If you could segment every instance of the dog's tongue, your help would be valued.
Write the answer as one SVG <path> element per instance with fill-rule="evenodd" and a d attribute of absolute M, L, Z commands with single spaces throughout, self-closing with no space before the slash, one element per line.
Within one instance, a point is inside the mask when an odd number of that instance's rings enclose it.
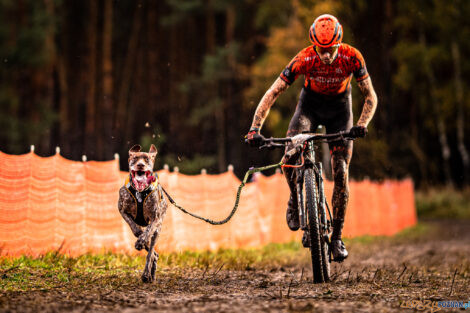
<path fill-rule="evenodd" d="M 140 192 L 144 190 L 147 186 L 147 180 L 145 176 L 137 176 L 133 178 L 133 181 L 136 189 Z"/>
<path fill-rule="evenodd" d="M 155 176 L 151 175 L 147 177 L 147 184 L 150 184 L 156 181 L 156 180 Z"/>

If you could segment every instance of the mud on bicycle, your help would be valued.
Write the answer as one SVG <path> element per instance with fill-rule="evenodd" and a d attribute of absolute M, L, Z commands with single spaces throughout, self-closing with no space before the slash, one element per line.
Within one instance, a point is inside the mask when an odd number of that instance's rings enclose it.
<path fill-rule="evenodd" d="M 354 140 L 356 137 L 348 131 L 341 131 L 341 132 L 330 134 L 325 134 L 303 133 L 292 137 L 282 138 L 265 138 L 261 134 L 259 140 L 260 144 L 259 149 L 270 149 L 291 147 L 284 155 L 282 168 L 286 167 L 290 167 L 295 169 L 297 179 L 296 180 L 297 199 L 299 206 L 299 213 L 300 229 L 304 231 L 302 242 L 303 246 L 309 248 L 311 253 L 313 276 L 314 283 L 328 282 L 330 279 L 330 264 L 332 260 L 330 249 L 330 240 L 332 229 L 331 221 L 332 217 L 328 203 L 325 196 L 322 173 L 322 163 L 315 160 L 315 144 L 319 142 L 331 142 L 343 140 Z M 296 162 L 288 165 L 288 161 L 296 157 Z"/>

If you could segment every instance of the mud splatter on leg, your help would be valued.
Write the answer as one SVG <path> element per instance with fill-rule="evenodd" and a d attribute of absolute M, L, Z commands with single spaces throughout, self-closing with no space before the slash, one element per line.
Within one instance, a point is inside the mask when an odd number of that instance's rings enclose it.
<path fill-rule="evenodd" d="M 349 197 L 348 169 L 351 157 L 351 150 L 344 146 L 335 146 L 332 150 L 332 166 L 334 181 L 334 187 L 332 200 L 333 210 L 333 230 L 332 239 L 341 239 L 341 235 Z"/>

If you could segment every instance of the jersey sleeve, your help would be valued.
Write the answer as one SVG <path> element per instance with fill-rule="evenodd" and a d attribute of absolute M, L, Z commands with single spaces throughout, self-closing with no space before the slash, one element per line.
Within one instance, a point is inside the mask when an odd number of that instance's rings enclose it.
<path fill-rule="evenodd" d="M 280 78 L 290 85 L 297 79 L 299 75 L 306 74 L 306 65 L 304 59 L 304 57 L 305 49 L 304 49 L 295 56 L 286 67 L 282 72 L 280 75 Z"/>
<path fill-rule="evenodd" d="M 357 49 L 353 49 L 354 51 L 353 60 L 353 67 L 352 71 L 355 78 L 357 82 L 363 81 L 364 80 L 368 78 L 369 76 L 366 66 L 365 61 L 362 55 Z"/>

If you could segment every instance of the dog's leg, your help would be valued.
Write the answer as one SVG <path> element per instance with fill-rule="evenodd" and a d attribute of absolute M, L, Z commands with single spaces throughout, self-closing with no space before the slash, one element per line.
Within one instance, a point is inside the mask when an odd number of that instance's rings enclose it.
<path fill-rule="evenodd" d="M 144 240 L 143 246 L 146 247 L 148 246 L 148 253 L 145 268 L 141 279 L 145 282 L 151 282 L 155 280 L 155 275 L 158 258 L 158 253 L 156 253 L 154 249 L 161 230 L 163 218 L 165 211 L 158 211 L 161 213 L 146 229 L 143 234 L 139 237 L 138 241 L 147 234 L 151 233 L 150 242 Z"/>
<path fill-rule="evenodd" d="M 152 265 L 151 269 L 151 273 L 152 281 L 154 281 L 156 277 L 156 272 L 157 264 L 159 257 L 159 255 L 154 249 L 153 254 Z M 149 248 L 147 244 L 145 248 L 147 252 L 149 252 Z M 157 233 L 153 235 L 157 235 Z"/>
<path fill-rule="evenodd" d="M 134 205 L 132 200 L 126 189 L 123 186 L 120 191 L 118 204 L 118 208 L 120 213 L 125 221 L 126 221 L 134 235 L 134 236 L 138 237 L 142 235 L 143 232 L 141 228 L 134 221 L 132 217 L 129 213 L 125 212 L 125 208 L 129 206 L 130 205 Z"/>
<path fill-rule="evenodd" d="M 122 212 L 121 214 L 123 218 L 128 224 L 129 225 L 131 230 L 135 237 L 139 238 L 143 233 L 143 232 L 140 226 L 139 226 L 135 223 L 130 215 L 126 213 Z"/>
<path fill-rule="evenodd" d="M 156 264 L 158 259 L 158 254 L 154 250 L 154 248 L 161 230 L 164 216 L 165 216 L 167 205 L 166 201 L 161 197 L 156 197 L 154 193 L 152 198 L 148 200 L 147 204 L 150 205 L 146 208 L 154 208 L 150 212 L 154 214 L 150 224 L 149 225 L 138 239 L 136 242 L 136 248 L 139 246 L 146 247 L 147 245 L 149 253 L 148 252 L 145 268 L 141 279 L 145 282 L 148 281 L 154 281 L 155 277 L 156 268 Z"/>
<path fill-rule="evenodd" d="M 156 275 L 157 263 L 159 258 L 159 254 L 155 252 L 154 253 L 154 257 L 151 270 L 151 275 L 152 281 L 155 281 L 156 277 Z"/>
<path fill-rule="evenodd" d="M 153 214 L 154 214 L 150 223 L 145 229 L 143 233 L 140 235 L 135 244 L 135 248 L 138 250 L 144 249 L 148 243 L 149 239 L 153 238 L 154 234 L 159 233 L 162 226 L 164 215 L 166 214 L 167 204 L 165 201 L 159 201 L 157 197 L 156 198 L 153 193 L 153 198 L 148 199 L 146 204 L 150 207 L 156 209 L 153 209 Z"/>
<path fill-rule="evenodd" d="M 142 281 L 145 283 L 149 282 L 153 282 L 155 279 L 156 263 L 158 259 L 158 253 L 156 253 L 154 249 L 155 247 L 156 242 L 158 238 L 158 231 L 155 231 L 151 238 L 150 243 L 148 247 L 148 253 L 145 266 L 144 271 L 142 275 Z"/>

